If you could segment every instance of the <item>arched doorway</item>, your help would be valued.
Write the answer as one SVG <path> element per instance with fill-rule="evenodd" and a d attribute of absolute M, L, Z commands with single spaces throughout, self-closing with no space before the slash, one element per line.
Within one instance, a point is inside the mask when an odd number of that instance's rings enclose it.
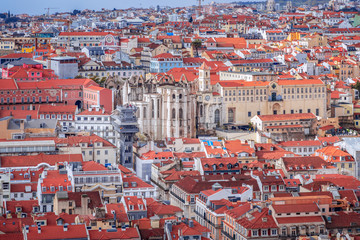
<path fill-rule="evenodd" d="M 82 101 L 81 100 L 77 100 L 75 103 L 75 104 L 79 110 L 80 109 L 82 108 Z"/>
<path fill-rule="evenodd" d="M 273 106 L 273 114 L 275 115 L 280 113 L 281 108 L 279 103 L 275 103 Z"/>
<path fill-rule="evenodd" d="M 230 108 L 228 110 L 228 122 L 230 123 L 234 122 L 234 109 Z"/>

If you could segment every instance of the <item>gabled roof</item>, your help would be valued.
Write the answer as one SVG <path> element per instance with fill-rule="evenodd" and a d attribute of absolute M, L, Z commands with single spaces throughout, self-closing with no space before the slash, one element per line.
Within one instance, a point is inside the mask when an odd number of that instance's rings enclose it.
<path fill-rule="evenodd" d="M 112 215 L 112 216 L 116 215 L 116 219 L 121 223 L 125 223 L 129 222 L 128 216 L 126 212 L 123 204 L 121 203 L 112 203 L 110 204 L 106 204 L 106 209 L 107 213 Z"/>
<path fill-rule="evenodd" d="M 243 217 L 238 220 L 237 219 L 237 223 L 247 229 L 263 229 L 276 228 L 278 227 L 271 214 L 269 214 L 269 209 L 267 208 L 262 208 L 264 209 L 255 210 L 251 213 L 249 214 L 253 217 L 249 218 L 246 216 Z"/>

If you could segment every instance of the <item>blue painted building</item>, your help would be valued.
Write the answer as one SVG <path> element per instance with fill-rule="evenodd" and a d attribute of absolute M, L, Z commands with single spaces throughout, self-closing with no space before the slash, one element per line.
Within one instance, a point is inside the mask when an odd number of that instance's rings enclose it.
<path fill-rule="evenodd" d="M 163 53 L 161 54 L 160 54 L 151 58 L 150 63 L 150 72 L 153 73 L 157 73 L 166 72 L 174 68 L 182 68 L 183 66 L 183 60 L 181 56 L 175 56 L 169 53 Z"/>

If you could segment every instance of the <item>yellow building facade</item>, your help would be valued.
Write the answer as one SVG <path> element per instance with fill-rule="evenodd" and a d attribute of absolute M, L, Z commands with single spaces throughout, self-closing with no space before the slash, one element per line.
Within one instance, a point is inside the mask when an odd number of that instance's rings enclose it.
<path fill-rule="evenodd" d="M 318 79 L 303 79 L 301 80 L 288 80 L 266 81 L 257 81 L 247 82 L 243 80 L 237 80 L 221 81 L 216 84 L 214 90 L 220 94 L 222 103 L 221 123 L 248 124 L 253 116 L 258 115 L 284 114 L 301 113 L 312 113 L 326 119 L 326 88 L 324 83 Z"/>

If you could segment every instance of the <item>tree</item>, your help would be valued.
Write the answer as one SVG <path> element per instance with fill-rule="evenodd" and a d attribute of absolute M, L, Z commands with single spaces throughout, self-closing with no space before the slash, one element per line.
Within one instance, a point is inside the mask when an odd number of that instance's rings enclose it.
<path fill-rule="evenodd" d="M 72 15 L 76 15 L 80 13 L 81 13 L 81 11 L 76 9 L 74 11 L 73 9 Z"/>
<path fill-rule="evenodd" d="M 354 83 L 351 87 L 354 89 L 357 89 L 360 93 L 360 81 L 357 81 L 355 85 Z"/>
<path fill-rule="evenodd" d="M 202 44 L 201 40 L 197 39 L 192 42 L 193 49 L 194 47 L 196 51 L 196 55 L 199 56 L 198 51 L 199 48 L 201 48 Z"/>
<path fill-rule="evenodd" d="M 99 78 L 101 77 L 95 76 L 90 76 L 90 80 L 91 79 L 102 87 L 103 87 L 107 78 L 105 77 Z"/>

